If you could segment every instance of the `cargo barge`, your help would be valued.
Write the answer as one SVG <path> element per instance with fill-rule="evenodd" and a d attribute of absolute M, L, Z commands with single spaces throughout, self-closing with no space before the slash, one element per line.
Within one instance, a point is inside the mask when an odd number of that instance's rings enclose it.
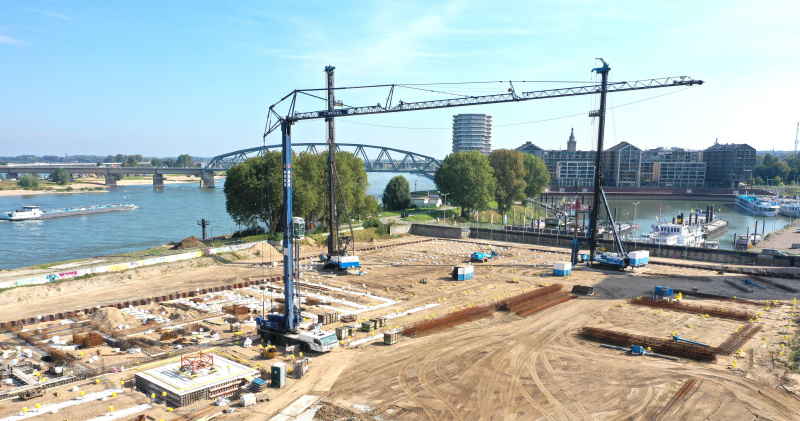
<path fill-rule="evenodd" d="M 39 220 L 71 216 L 132 210 L 137 209 L 138 206 L 131 204 L 107 204 L 105 205 L 96 205 L 85 207 L 77 207 L 46 210 L 41 210 L 38 205 L 26 205 L 17 210 L 0 214 L 0 220 L 16 221 L 33 220 Z"/>

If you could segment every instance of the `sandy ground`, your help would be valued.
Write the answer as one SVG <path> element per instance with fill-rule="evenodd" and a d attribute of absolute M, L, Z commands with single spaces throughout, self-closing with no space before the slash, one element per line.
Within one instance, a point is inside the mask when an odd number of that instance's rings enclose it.
<path fill-rule="evenodd" d="M 20 189 L 8 190 L 0 190 L 0 196 L 10 196 L 52 194 L 87 193 L 79 189 L 101 187 L 105 186 L 104 178 L 100 177 L 86 177 L 75 179 L 75 182 L 71 183 L 67 186 L 54 186 L 54 190 L 50 191 L 38 190 L 24 190 Z M 165 175 L 164 183 L 168 184 L 194 182 L 200 183 L 199 177 L 176 175 Z M 117 181 L 117 186 L 144 185 L 152 185 L 152 178 L 146 179 L 125 179 Z M 72 187 L 73 191 L 65 191 L 66 187 Z M 104 193 L 107 191 L 91 191 L 94 193 Z M 224 177 L 216 177 L 221 180 Z"/>
<path fill-rule="evenodd" d="M 475 266 L 475 280 L 457 283 L 448 278 L 453 264 L 464 262 L 470 252 L 486 247 L 465 241 L 433 240 L 418 244 L 401 244 L 422 238 L 409 236 L 395 240 L 395 247 L 360 253 L 364 275 L 347 275 L 321 270 L 318 265 L 305 266 L 300 290 L 343 298 L 367 307 L 357 318 L 390 316 L 389 325 L 377 333 L 476 304 L 481 305 L 560 281 L 568 291 L 575 284 L 595 286 L 596 295 L 573 300 L 528 317 L 498 311 L 488 318 L 420 338 L 402 337 L 397 345 L 387 346 L 380 340 L 338 348 L 324 355 L 313 355 L 310 372 L 302 379 L 290 381 L 285 389 L 267 389 L 270 401 L 214 418 L 229 420 L 260 420 L 272 418 L 304 395 L 316 396 L 318 401 L 309 408 L 320 419 L 448 420 L 699 419 L 721 420 L 758 419 L 790 420 L 800 418 L 800 401 L 791 390 L 800 391 L 797 375 L 785 371 L 778 354 L 785 329 L 794 296 L 773 287 L 747 294 L 726 285 L 724 279 L 742 280 L 743 276 L 655 265 L 625 273 L 580 267 L 568 279 L 551 276 L 552 262 L 565 259 L 568 251 L 494 242 L 502 258 Z M 232 262 L 201 260 L 138 270 L 49 286 L 23 288 L 1 293 L 0 320 L 54 312 L 179 290 L 216 285 L 277 274 L 282 270 L 253 267 L 260 257 Z M 654 309 L 626 304 L 628 299 L 649 294 L 656 284 L 759 300 L 781 300 L 769 309 L 733 303 L 687 298 L 691 304 L 717 306 L 762 313 L 763 331 L 743 347 L 744 357 L 721 357 L 713 364 L 630 356 L 582 339 L 575 334 L 583 326 L 593 326 L 667 339 L 677 329 L 683 337 L 719 346 L 743 323 L 666 310 L 657 314 Z M 127 391 L 112 399 L 90 403 L 59 413 L 59 419 L 86 419 L 105 414 L 110 404 L 120 409 L 149 401 L 141 392 Z M 63 401 L 76 393 L 63 389 L 59 397 L 51 395 L 28 402 L 4 402 L 0 408 L 0 417 L 9 416 L 37 402 Z M 208 406 L 206 401 L 167 414 L 163 404 L 144 412 L 158 419 L 170 419 Z M 218 350 L 256 363 L 270 364 L 250 349 L 235 346 Z M 691 378 L 698 378 L 698 386 L 666 412 L 660 413 L 680 388 Z M 102 377 L 100 386 L 81 385 L 83 391 L 115 386 L 131 372 Z M 336 308 L 348 313 L 357 307 L 335 302 L 326 307 L 307 306 L 302 309 L 316 314 Z M 776 283 L 800 288 L 798 280 L 769 279 Z M 379 296 L 395 300 L 381 309 Z M 370 339 L 371 334 L 360 332 L 352 340 Z M 728 367 L 735 358 L 739 363 L 737 371 Z M 318 250 L 306 249 L 303 254 L 314 255 Z M 339 323 L 325 326 L 330 331 Z"/>

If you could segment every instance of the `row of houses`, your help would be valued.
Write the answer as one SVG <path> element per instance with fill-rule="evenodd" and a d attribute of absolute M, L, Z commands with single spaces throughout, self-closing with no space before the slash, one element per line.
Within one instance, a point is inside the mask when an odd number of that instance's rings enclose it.
<path fill-rule="evenodd" d="M 691 150 L 679 148 L 659 148 L 643 150 L 627 142 L 622 142 L 603 151 L 602 162 L 604 185 L 614 187 L 692 187 L 733 188 L 743 183 L 751 184 L 756 163 L 756 149 L 746 144 L 721 144 L 717 142 L 704 150 Z M 577 143 L 572 130 L 565 150 L 545 150 L 529 142 L 515 149 L 521 152 L 533 154 L 543 160 L 550 174 L 552 186 L 571 186 L 586 187 L 593 186 L 596 160 L 596 151 L 579 151 L 576 147 Z"/>

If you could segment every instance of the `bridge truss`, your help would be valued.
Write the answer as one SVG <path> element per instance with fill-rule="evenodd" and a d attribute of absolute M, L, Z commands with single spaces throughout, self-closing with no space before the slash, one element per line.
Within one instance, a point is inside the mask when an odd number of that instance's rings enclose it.
<path fill-rule="evenodd" d="M 336 152 L 350 152 L 363 161 L 366 172 L 397 172 L 420 173 L 431 175 L 439 168 L 440 162 L 436 158 L 411 152 L 392 148 L 360 144 L 342 143 L 336 143 Z M 209 170 L 226 170 L 250 157 L 263 155 L 264 151 L 281 148 L 282 144 L 274 144 L 235 151 L 212 158 L 204 169 Z M 319 154 L 327 152 L 328 145 L 324 143 L 292 143 L 295 152 L 302 147 L 306 148 L 300 152 Z"/>

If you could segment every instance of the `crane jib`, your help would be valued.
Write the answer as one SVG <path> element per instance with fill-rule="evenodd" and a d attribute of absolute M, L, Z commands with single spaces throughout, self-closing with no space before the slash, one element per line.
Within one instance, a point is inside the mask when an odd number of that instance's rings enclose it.
<path fill-rule="evenodd" d="M 293 121 L 315 119 L 386 113 L 442 108 L 511 102 L 518 102 L 538 99 L 597 94 L 601 91 L 601 85 L 584 86 L 525 92 L 518 94 L 513 92 L 508 93 L 480 96 L 468 96 L 460 98 L 412 102 L 405 102 L 401 101 L 395 105 L 383 106 L 379 104 L 375 105 L 328 110 L 304 112 L 295 112 L 286 118 Z M 666 78 L 608 83 L 607 88 L 608 93 L 667 87 L 702 85 L 704 81 L 683 76 Z M 303 93 L 301 89 L 296 93 Z"/>

